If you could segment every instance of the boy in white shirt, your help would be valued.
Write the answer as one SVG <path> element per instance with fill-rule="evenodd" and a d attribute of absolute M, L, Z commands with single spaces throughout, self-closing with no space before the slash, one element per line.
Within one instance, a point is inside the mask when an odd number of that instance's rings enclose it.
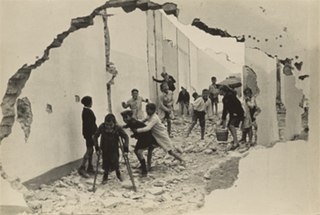
<path fill-rule="evenodd" d="M 211 105 L 211 101 L 209 97 L 209 93 L 208 89 L 203 89 L 202 94 L 202 96 L 197 98 L 191 105 L 193 110 L 192 122 L 188 130 L 186 137 L 188 137 L 194 127 L 197 123 L 197 122 L 199 118 L 199 122 L 201 130 L 201 140 L 205 139 L 204 138 L 205 130 L 205 115 L 207 114 L 211 114 L 211 110 L 212 106 Z"/>

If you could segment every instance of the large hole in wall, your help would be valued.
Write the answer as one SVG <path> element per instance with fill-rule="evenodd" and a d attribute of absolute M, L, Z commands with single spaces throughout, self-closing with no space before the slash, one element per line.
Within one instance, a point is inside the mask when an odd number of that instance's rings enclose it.
<path fill-rule="evenodd" d="M 21 128 L 23 129 L 25 136 L 25 141 L 27 141 L 30 134 L 32 121 L 33 121 L 33 116 L 31 106 L 31 104 L 28 98 L 26 97 L 17 100 L 17 121 L 21 124 Z"/>

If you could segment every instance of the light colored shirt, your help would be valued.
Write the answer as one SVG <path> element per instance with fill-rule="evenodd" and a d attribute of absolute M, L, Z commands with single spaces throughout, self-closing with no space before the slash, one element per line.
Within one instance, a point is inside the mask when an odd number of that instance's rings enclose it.
<path fill-rule="evenodd" d="M 142 110 L 142 104 L 143 98 L 139 96 L 138 97 L 136 100 L 132 98 L 127 101 L 127 105 L 129 106 L 133 113 L 133 118 L 134 118 L 138 120 L 138 119 L 142 119 L 144 118 L 144 114 Z"/>
<path fill-rule="evenodd" d="M 173 146 L 169 137 L 167 130 L 165 126 L 161 121 L 157 114 L 155 113 L 152 115 L 147 117 L 146 121 L 145 122 L 146 126 L 142 128 L 138 128 L 137 131 L 138 133 L 150 131 L 151 130 L 152 135 L 153 135 L 160 147 L 164 149 L 166 151 L 172 150 L 173 148 Z"/>
<path fill-rule="evenodd" d="M 165 112 L 170 112 L 172 116 L 173 112 L 173 102 L 174 104 L 173 96 L 173 92 L 169 90 L 167 94 L 166 93 L 162 93 L 159 98 L 159 111 L 158 109 L 159 116 L 161 119 L 165 117 Z"/>
<path fill-rule="evenodd" d="M 209 93 L 215 95 L 213 96 L 218 97 L 219 93 L 219 87 L 218 89 L 217 85 L 215 85 L 211 84 L 209 87 Z"/>
<path fill-rule="evenodd" d="M 207 100 L 208 101 L 203 101 L 205 100 L 201 97 L 197 98 L 192 104 L 193 110 L 200 111 L 210 112 L 209 111 L 209 110 L 211 106 L 211 101 L 209 97 Z"/>

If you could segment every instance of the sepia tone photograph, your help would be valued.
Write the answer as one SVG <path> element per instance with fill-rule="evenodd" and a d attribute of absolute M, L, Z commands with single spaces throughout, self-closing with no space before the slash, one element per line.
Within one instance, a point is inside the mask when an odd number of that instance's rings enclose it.
<path fill-rule="evenodd" d="M 280 215 L 284 214 L 315 215 L 320 214 L 319 84 L 320 0 L 314 0 L 93 0 L 0 0 L 0 103 L 0 214 L 7 215 L 178 215 L 245 214 Z"/>

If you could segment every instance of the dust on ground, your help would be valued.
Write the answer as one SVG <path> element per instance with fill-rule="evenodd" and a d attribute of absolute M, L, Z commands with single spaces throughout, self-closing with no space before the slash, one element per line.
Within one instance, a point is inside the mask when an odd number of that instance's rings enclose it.
<path fill-rule="evenodd" d="M 129 158 L 134 174 L 135 183 L 137 187 L 137 192 L 133 192 L 126 167 L 122 159 L 120 166 L 124 181 L 120 182 L 116 177 L 114 171 L 109 176 L 108 184 L 101 185 L 103 171 L 100 168 L 97 180 L 97 189 L 95 193 L 87 191 L 93 186 L 93 177 L 86 179 L 79 176 L 76 170 L 72 172 L 68 175 L 48 185 L 42 184 L 38 190 L 28 190 L 24 195 L 28 205 L 32 209 L 34 214 L 131 214 L 180 214 L 187 211 L 193 211 L 202 207 L 205 201 L 205 195 L 216 189 L 223 189 L 231 187 L 237 178 L 238 172 L 239 160 L 248 153 L 248 148 L 244 147 L 234 151 L 229 151 L 227 143 L 218 142 L 214 131 L 214 127 L 218 120 L 217 116 L 213 121 L 208 121 L 206 131 L 205 140 L 200 140 L 200 129 L 198 125 L 193 129 L 191 135 L 187 138 L 184 137 L 188 127 L 191 123 L 190 118 L 178 118 L 173 121 L 172 130 L 173 137 L 172 141 L 175 146 L 183 150 L 182 155 L 186 162 L 186 166 L 182 166 L 179 162 L 168 155 L 160 148 L 155 149 L 152 164 L 152 168 L 147 177 L 140 177 L 139 163 L 131 148 Z"/>

